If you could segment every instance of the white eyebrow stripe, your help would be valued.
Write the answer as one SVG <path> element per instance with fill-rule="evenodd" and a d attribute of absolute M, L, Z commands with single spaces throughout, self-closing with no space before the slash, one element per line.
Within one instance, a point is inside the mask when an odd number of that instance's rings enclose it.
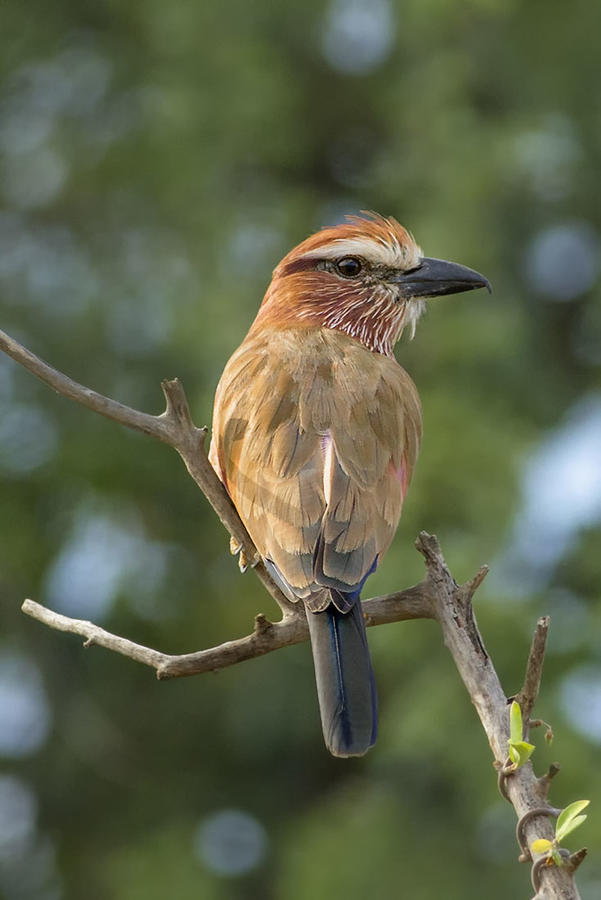
<path fill-rule="evenodd" d="M 372 263 L 394 267 L 405 267 L 414 262 L 407 257 L 413 257 L 412 253 L 406 251 L 397 241 L 387 242 L 381 242 L 367 238 L 352 238 L 348 239 L 337 239 L 303 255 L 304 258 L 334 259 L 349 255 L 356 255 L 367 260 Z"/>

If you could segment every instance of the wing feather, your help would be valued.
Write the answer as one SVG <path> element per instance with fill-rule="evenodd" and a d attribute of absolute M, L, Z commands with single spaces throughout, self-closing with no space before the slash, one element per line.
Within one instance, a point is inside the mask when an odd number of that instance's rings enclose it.
<path fill-rule="evenodd" d="M 360 585 L 389 546 L 400 517 L 402 505 L 417 456 L 421 435 L 421 411 L 414 383 L 394 359 L 372 353 L 344 334 L 326 329 L 255 333 L 248 337 L 227 365 L 216 394 L 210 458 L 262 555 L 272 563 L 296 596 L 306 598 L 309 605 L 324 609 L 324 586 L 348 593 Z"/>

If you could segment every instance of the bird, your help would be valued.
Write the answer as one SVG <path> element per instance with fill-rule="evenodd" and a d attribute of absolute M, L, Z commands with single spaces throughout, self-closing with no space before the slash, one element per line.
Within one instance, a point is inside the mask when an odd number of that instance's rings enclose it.
<path fill-rule="evenodd" d="M 490 286 L 487 278 L 463 265 L 424 256 L 411 234 L 394 218 L 367 211 L 317 231 L 289 252 L 274 269 L 271 282 L 249 332 L 227 363 L 216 390 L 209 458 L 275 583 L 290 601 L 305 604 L 325 747 L 336 757 L 363 756 L 377 740 L 378 701 L 360 597 L 365 582 L 381 562 L 395 533 L 421 444 L 422 418 L 420 399 L 412 379 L 396 360 L 392 350 L 405 329 L 413 337 L 427 299 Z"/>

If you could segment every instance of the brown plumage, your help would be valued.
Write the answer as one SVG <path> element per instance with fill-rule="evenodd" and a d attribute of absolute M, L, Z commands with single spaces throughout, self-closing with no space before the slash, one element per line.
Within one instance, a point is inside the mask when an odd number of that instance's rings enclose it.
<path fill-rule="evenodd" d="M 486 280 L 466 268 L 425 258 L 411 237 L 395 220 L 372 215 L 319 231 L 290 252 L 275 269 L 271 285 L 248 335 L 227 364 L 216 393 L 210 459 L 269 569 L 290 599 L 301 599 L 308 609 L 325 740 L 335 755 L 363 754 L 375 738 L 375 696 L 358 595 L 364 581 L 387 550 L 394 535 L 421 442 L 421 408 L 415 385 L 391 353 L 405 326 L 414 330 L 425 296 L 482 286 Z"/>
<path fill-rule="evenodd" d="M 215 402 L 215 421 L 228 423 L 213 441 L 211 458 L 262 556 L 272 561 L 297 597 L 305 598 L 311 609 L 330 602 L 313 576 L 313 556 L 320 532 L 325 545 L 323 571 L 342 590 L 356 586 L 388 547 L 398 524 L 404 497 L 417 457 L 421 436 L 421 413 L 418 395 L 410 378 L 393 358 L 372 353 L 346 334 L 324 328 L 264 329 L 250 334 L 229 362 L 220 383 Z M 316 593 L 322 598 L 311 603 L 310 596 Z"/>

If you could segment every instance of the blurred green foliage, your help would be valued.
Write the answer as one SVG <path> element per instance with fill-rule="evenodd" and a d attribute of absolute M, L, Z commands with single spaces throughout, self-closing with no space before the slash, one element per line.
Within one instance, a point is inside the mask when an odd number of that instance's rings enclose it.
<path fill-rule="evenodd" d="M 361 208 L 392 214 L 410 228 L 427 254 L 456 260 L 484 272 L 494 284 L 494 296 L 468 294 L 433 303 L 413 342 L 402 341 L 397 353 L 421 390 L 425 423 L 423 450 L 397 539 L 368 588 L 372 595 L 419 581 L 423 568 L 412 541 L 422 527 L 437 533 L 456 578 L 467 579 L 486 560 L 493 572 L 476 598 L 480 628 L 508 693 L 519 689 L 533 622 L 551 612 L 551 637 L 538 713 L 553 724 L 556 740 L 551 750 L 535 732 L 534 765 L 541 774 L 554 758 L 563 765 L 551 795 L 556 806 L 590 797 L 590 816 L 577 839 L 597 849 L 601 835 L 601 666 L 600 306 L 599 267 L 601 120 L 594 99 L 599 76 L 598 4 L 495 0 L 351 0 L 83 3 L 10 0 L 2 5 L 0 113 L 0 327 L 77 380 L 140 409 L 161 410 L 160 378 L 181 376 L 200 424 L 209 422 L 213 393 L 223 365 L 244 335 L 279 257 L 313 230 Z M 433 622 L 413 622 L 370 631 L 381 704 L 381 733 L 375 749 L 363 760 L 333 761 L 322 744 L 309 649 L 297 646 L 212 676 L 159 684 L 142 666 L 42 628 L 18 612 L 25 595 L 169 652 L 185 652 L 245 634 L 256 612 L 276 613 L 252 575 L 239 576 L 221 527 L 172 452 L 58 398 L 7 359 L 0 359 L 0 756 L 0 894 L 8 900 L 127 900 L 260 898 L 358 900 L 528 896 L 528 872 L 517 865 L 513 813 L 497 794 L 489 747 Z M 583 897 L 600 895 L 601 866 L 593 853 L 579 878 Z M 469 761 L 455 751 L 457 734 L 470 741 Z"/>

